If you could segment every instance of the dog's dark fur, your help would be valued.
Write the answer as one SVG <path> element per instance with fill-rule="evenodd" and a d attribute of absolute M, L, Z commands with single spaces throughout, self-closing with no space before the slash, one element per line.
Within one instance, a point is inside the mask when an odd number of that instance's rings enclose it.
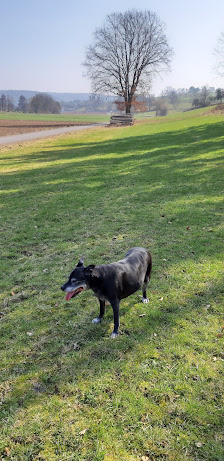
<path fill-rule="evenodd" d="M 100 314 L 97 318 L 93 320 L 93 323 L 100 323 L 104 315 L 105 309 L 105 301 L 109 301 L 113 309 L 114 315 L 114 329 L 111 336 L 115 338 L 118 334 L 119 322 L 119 304 L 120 300 L 127 297 L 137 291 L 142 287 L 143 295 L 142 302 L 148 302 L 146 293 L 146 289 L 149 283 L 152 265 L 152 260 L 149 251 L 143 248 L 136 247 L 129 250 L 124 259 L 105 265 L 90 265 L 86 267 L 80 259 L 76 267 L 71 273 L 67 282 L 60 288 L 67 293 L 66 298 L 68 300 L 75 296 L 80 292 L 87 289 L 92 289 L 94 293 L 98 298 L 100 303 Z"/>

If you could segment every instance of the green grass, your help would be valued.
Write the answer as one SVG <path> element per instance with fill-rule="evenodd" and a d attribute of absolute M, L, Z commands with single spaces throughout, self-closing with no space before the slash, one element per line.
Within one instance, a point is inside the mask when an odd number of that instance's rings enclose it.
<path fill-rule="evenodd" d="M 96 123 L 105 122 L 109 121 L 110 117 L 109 115 L 101 114 L 87 114 L 83 115 L 75 114 L 36 114 L 30 113 L 8 112 L 0 112 L 0 119 L 14 120 L 18 120 L 37 121 L 37 120 L 44 121 L 66 121 L 85 122 L 89 122 Z"/>
<path fill-rule="evenodd" d="M 1 197 L 2 227 L 1 312 L 0 397 L 1 425 L 0 458 L 18 461 L 39 460 L 78 461 L 197 460 L 220 461 L 224 458 L 223 441 L 223 339 L 224 335 L 222 243 L 223 231 L 223 171 L 224 117 L 206 116 L 191 117 L 188 113 L 125 128 L 98 128 L 48 141 L 1 149 Z M 98 314 L 98 302 L 91 292 L 84 293 L 67 303 L 60 288 L 81 255 L 85 257 L 86 264 L 110 262 L 124 256 L 129 247 L 140 245 L 150 248 L 153 259 L 153 270 L 149 293 L 150 303 L 143 306 L 137 293 L 121 302 L 120 335 L 115 341 L 110 338 L 113 324 L 112 309 L 108 307 L 103 324 L 92 325 L 90 320 Z"/>

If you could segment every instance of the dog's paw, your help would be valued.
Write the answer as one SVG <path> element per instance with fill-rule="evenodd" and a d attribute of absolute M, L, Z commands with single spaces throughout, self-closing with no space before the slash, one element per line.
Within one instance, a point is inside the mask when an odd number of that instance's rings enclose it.
<path fill-rule="evenodd" d="M 94 324 L 102 323 L 100 322 L 103 320 L 99 317 L 95 318 L 92 320 L 93 325 Z"/>
<path fill-rule="evenodd" d="M 111 338 L 114 339 L 118 337 L 118 333 L 112 332 L 111 334 Z"/>
<path fill-rule="evenodd" d="M 147 298 L 142 297 L 142 301 L 144 304 L 149 303 L 149 299 Z"/>

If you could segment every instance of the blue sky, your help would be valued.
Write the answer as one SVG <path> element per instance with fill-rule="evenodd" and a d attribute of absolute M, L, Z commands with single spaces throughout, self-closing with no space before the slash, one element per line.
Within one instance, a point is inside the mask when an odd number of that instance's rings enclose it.
<path fill-rule="evenodd" d="M 200 87 L 204 85 L 219 87 L 224 87 L 224 81 L 217 77 L 212 69 L 215 63 L 213 52 L 218 37 L 224 29 L 224 0 L 121 0 L 0 0 L 1 25 L 0 30 L 0 52 L 1 58 L 0 89 L 9 89 L 66 92 L 91 92 L 91 82 L 83 76 L 83 69 L 81 65 L 85 57 L 85 50 L 92 40 L 92 35 L 96 27 L 102 25 L 107 14 L 118 11 L 124 11 L 131 8 L 148 9 L 156 13 L 166 25 L 166 32 L 169 43 L 174 50 L 175 54 L 172 64 L 172 71 L 153 81 L 152 93 L 159 94 L 165 87 L 170 86 L 177 88 L 188 88 L 192 85 Z"/>

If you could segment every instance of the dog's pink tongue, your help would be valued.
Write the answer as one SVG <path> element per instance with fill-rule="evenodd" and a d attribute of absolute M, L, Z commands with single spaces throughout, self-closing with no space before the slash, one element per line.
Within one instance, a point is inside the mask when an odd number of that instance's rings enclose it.
<path fill-rule="evenodd" d="M 72 292 L 68 292 L 66 295 L 66 301 L 69 301 L 71 299 L 75 292 L 74 291 Z"/>

